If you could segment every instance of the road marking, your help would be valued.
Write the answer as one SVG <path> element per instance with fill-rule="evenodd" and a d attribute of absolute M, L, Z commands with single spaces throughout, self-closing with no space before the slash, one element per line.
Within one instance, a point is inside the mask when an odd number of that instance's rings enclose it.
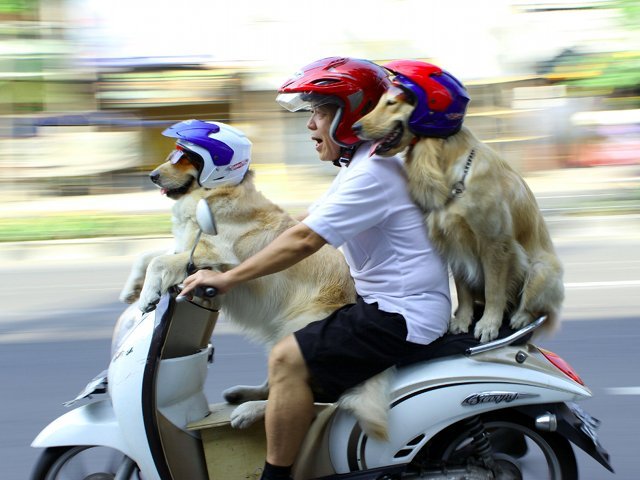
<path fill-rule="evenodd" d="M 113 327 L 91 327 L 91 329 L 84 329 L 80 330 L 68 327 L 63 327 L 58 329 L 21 330 L 5 332 L 5 333 L 0 332 L 0 345 L 7 344 L 44 342 L 48 343 L 75 341 L 112 339 Z M 242 335 L 241 329 L 223 320 L 216 324 L 215 335 L 224 335 L 229 334 Z"/>
<path fill-rule="evenodd" d="M 536 196 L 537 199 L 548 199 L 567 198 L 590 197 L 607 197 L 616 196 L 619 194 L 613 193 L 602 193 L 598 194 L 581 194 L 559 195 Z"/>
<path fill-rule="evenodd" d="M 604 390 L 609 394 L 614 395 L 640 395 L 640 387 L 616 387 L 612 388 L 608 388 Z"/>
<path fill-rule="evenodd" d="M 640 280 L 631 280 L 627 281 L 613 281 L 591 282 L 580 282 L 566 283 L 564 284 L 566 288 L 586 288 L 619 287 L 625 287 L 640 286 Z"/>

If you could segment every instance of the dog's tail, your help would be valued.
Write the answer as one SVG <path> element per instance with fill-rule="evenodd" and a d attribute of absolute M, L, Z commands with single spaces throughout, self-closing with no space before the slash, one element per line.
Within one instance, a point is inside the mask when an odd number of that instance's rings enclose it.
<path fill-rule="evenodd" d="M 546 314 L 548 318 L 539 332 L 549 335 L 558 331 L 560 313 L 564 297 L 563 268 L 555 255 L 545 254 L 533 262 L 525 279 L 522 294 L 522 310 L 526 312 L 533 312 L 537 314 Z"/>
<path fill-rule="evenodd" d="M 390 381 L 395 369 L 391 368 L 350 389 L 341 396 L 338 403 L 338 407 L 349 411 L 353 413 L 365 434 L 379 440 L 388 440 L 388 423 L 390 392 Z"/>

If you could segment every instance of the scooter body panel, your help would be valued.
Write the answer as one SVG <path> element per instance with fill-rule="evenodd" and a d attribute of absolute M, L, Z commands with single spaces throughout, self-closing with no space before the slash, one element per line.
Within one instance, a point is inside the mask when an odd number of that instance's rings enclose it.
<path fill-rule="evenodd" d="M 125 438 L 126 448 L 123 452 L 137 463 L 145 478 L 151 480 L 160 478 L 150 451 L 144 421 L 141 401 L 143 380 L 153 331 L 156 319 L 155 312 L 143 317 L 142 321 L 124 340 L 113 356 L 108 372 L 109 390 L 115 415 Z"/>
<path fill-rule="evenodd" d="M 41 431 L 31 444 L 32 447 L 41 448 L 81 445 L 94 445 L 110 447 L 124 452 L 128 447 L 114 413 L 111 403 L 107 398 L 75 408 L 54 420 Z"/>
<path fill-rule="evenodd" d="M 573 381 L 548 362 L 531 344 L 525 347 L 505 347 L 493 352 L 488 352 L 471 357 L 461 355 L 444 357 L 424 362 L 420 362 L 398 369 L 392 385 L 392 401 L 419 390 L 437 385 L 457 384 L 463 382 L 502 382 L 532 385 L 563 392 L 572 396 L 569 401 L 591 397 L 589 389 Z M 527 358 L 520 363 L 516 358 L 519 353 L 524 353 Z"/>
<path fill-rule="evenodd" d="M 381 441 L 365 436 L 352 415 L 344 411 L 338 411 L 332 424 L 329 439 L 331 460 L 337 473 L 408 463 L 433 436 L 450 425 L 471 416 L 494 410 L 536 403 L 553 403 L 570 401 L 591 396 L 589 390 L 560 375 L 556 375 L 553 370 L 546 371 L 544 363 L 531 362 L 531 368 L 525 368 L 514 360 L 513 364 L 490 362 L 462 356 L 454 356 L 415 364 L 398 370 L 392 385 L 392 398 L 389 419 L 389 441 Z"/>
<path fill-rule="evenodd" d="M 187 424 L 204 418 L 209 412 L 209 406 L 203 390 L 207 375 L 208 359 L 212 348 L 206 348 L 195 354 L 177 358 L 167 359 L 160 361 L 157 379 L 157 395 L 156 400 L 158 410 L 178 428 L 185 429 Z"/>
<path fill-rule="evenodd" d="M 132 329 L 113 356 L 108 372 L 108 387 L 110 398 L 80 406 L 59 417 L 42 430 L 32 443 L 32 447 L 49 447 L 83 445 L 105 446 L 118 450 L 134 460 L 144 473 L 146 479 L 159 479 L 153 460 L 150 454 L 142 416 L 141 401 L 142 381 L 152 331 L 154 327 L 155 317 L 153 313 L 144 316 L 138 325 Z"/>

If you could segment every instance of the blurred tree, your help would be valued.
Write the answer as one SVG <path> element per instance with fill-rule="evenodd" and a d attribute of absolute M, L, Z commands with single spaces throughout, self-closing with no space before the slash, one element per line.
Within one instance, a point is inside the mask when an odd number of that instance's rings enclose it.
<path fill-rule="evenodd" d="M 628 28 L 635 30 L 640 29 L 640 2 L 637 0 L 611 0 L 612 7 L 618 9 L 622 14 L 622 19 Z"/>
<path fill-rule="evenodd" d="M 37 8 L 39 4 L 39 0 L 2 0 L 0 3 L 0 14 L 16 14 L 28 12 L 31 12 Z"/>
<path fill-rule="evenodd" d="M 637 105 L 640 101 L 640 51 L 637 46 L 629 45 L 628 49 L 615 52 L 592 54 L 581 53 L 578 49 L 565 51 L 552 61 L 553 65 L 549 73 L 550 78 L 560 79 L 591 94 L 600 94 L 629 97 L 630 103 Z M 605 9 L 615 9 L 620 13 L 619 18 L 622 28 L 632 35 L 637 35 L 640 30 L 640 0 L 609 0 L 598 7 Z"/>

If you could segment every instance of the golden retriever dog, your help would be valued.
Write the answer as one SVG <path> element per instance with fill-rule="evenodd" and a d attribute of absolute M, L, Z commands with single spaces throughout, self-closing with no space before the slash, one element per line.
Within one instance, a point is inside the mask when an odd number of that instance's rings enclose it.
<path fill-rule="evenodd" d="M 138 301 L 141 309 L 155 305 L 162 294 L 185 279 L 189 253 L 199 229 L 195 219 L 196 203 L 202 198 L 206 199 L 215 216 L 218 232 L 215 236 L 203 234 L 194 254 L 194 263 L 198 268 L 229 269 L 261 250 L 282 232 L 297 222 L 255 189 L 253 172 L 249 170 L 239 185 L 201 188 L 196 180 L 199 171 L 185 155 L 176 163 L 166 162 L 153 171 L 154 180 L 169 197 L 177 200 L 172 209 L 175 246 L 171 253 L 151 252 L 141 255 L 136 261 L 120 296 L 127 303 Z M 313 321 L 322 319 L 343 305 L 355 302 L 356 293 L 349 269 L 341 252 L 327 245 L 305 260 L 281 272 L 250 281 L 215 299 L 225 318 L 239 327 L 251 337 L 270 347 L 284 337 Z M 388 407 L 389 375 L 385 372 L 346 392 L 337 403 L 339 407 L 352 411 L 366 432 L 378 438 L 386 438 Z M 224 398 L 231 403 L 242 403 L 234 411 L 231 418 L 233 427 L 246 427 L 263 417 L 269 387 L 266 383 L 260 386 L 238 386 L 224 391 Z"/>
<path fill-rule="evenodd" d="M 448 138 L 415 137 L 408 127 L 408 120 L 415 107 L 413 99 L 399 88 L 391 88 L 384 94 L 375 108 L 359 122 L 360 136 L 377 142 L 374 147 L 380 155 L 389 156 L 405 151 L 405 165 L 410 193 L 424 213 L 432 242 L 448 262 L 454 278 L 458 299 L 458 307 L 450 323 L 450 333 L 467 332 L 472 322 L 475 301 L 485 304 L 483 314 L 475 327 L 474 334 L 482 343 L 496 338 L 506 312 L 510 317 L 510 326 L 515 329 L 525 326 L 542 314 L 547 314 L 546 330 L 555 328 L 564 296 L 563 269 L 554 249 L 550 236 L 534 196 L 521 176 L 492 149 L 480 141 L 465 127 Z"/>

